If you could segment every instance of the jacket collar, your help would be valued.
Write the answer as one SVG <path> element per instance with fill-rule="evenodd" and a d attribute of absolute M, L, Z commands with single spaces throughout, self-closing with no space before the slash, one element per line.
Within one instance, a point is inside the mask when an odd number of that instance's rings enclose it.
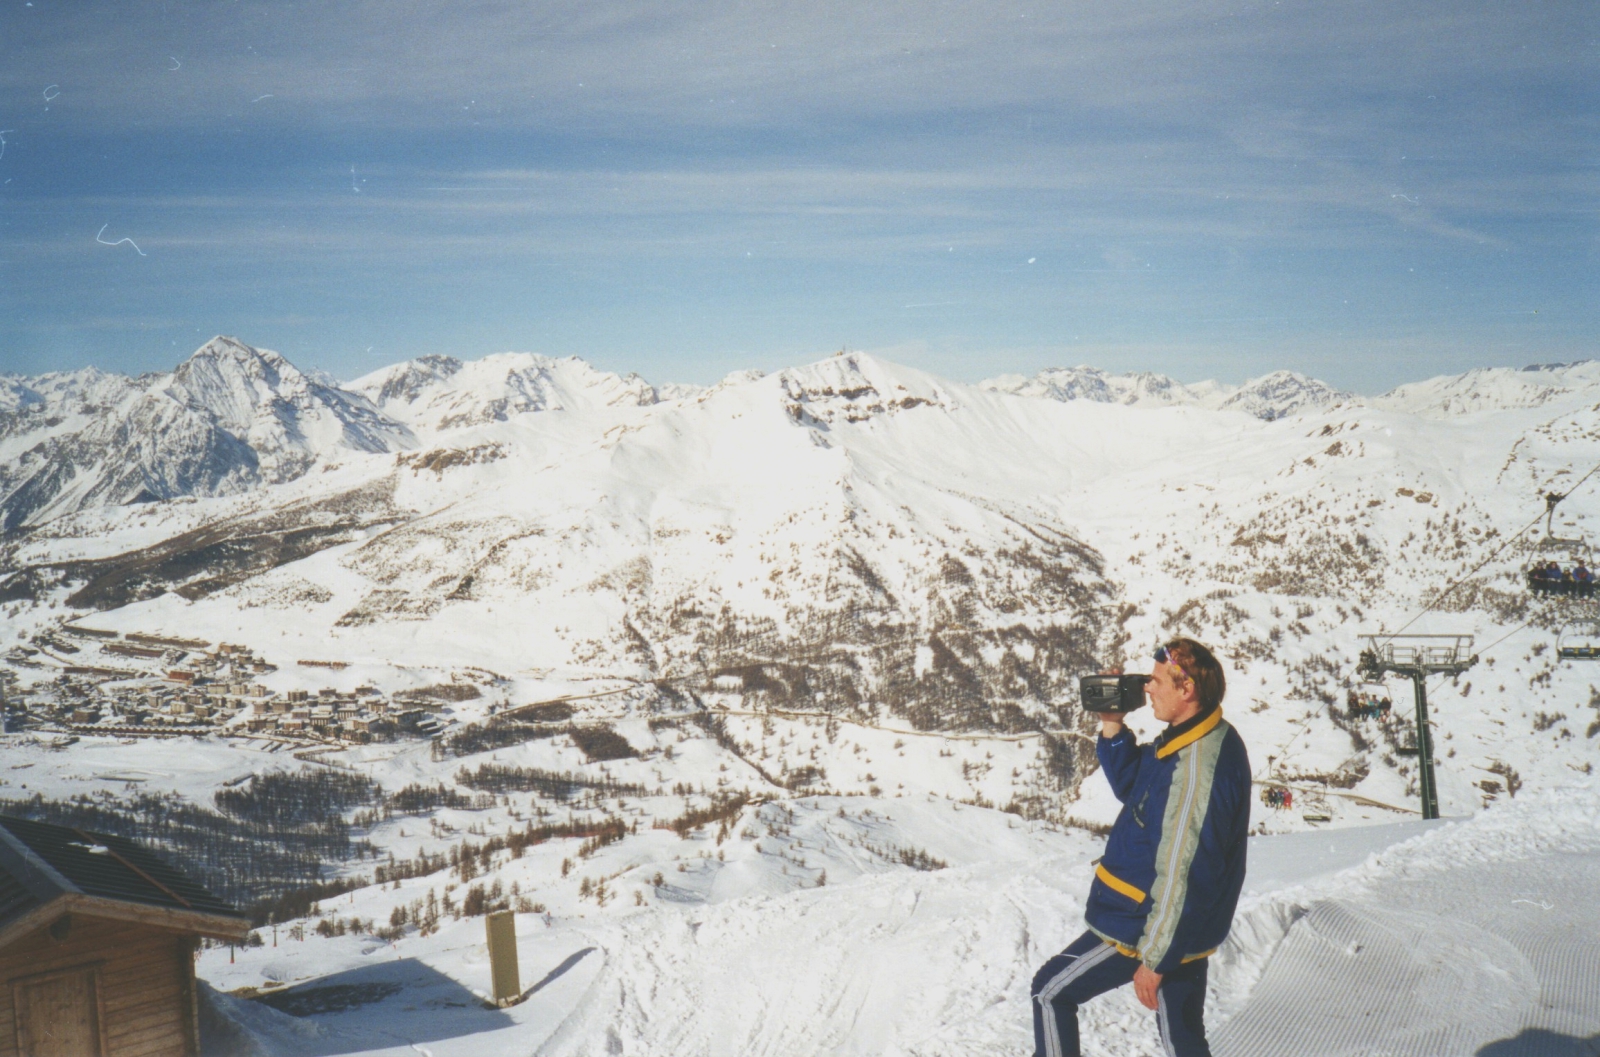
<path fill-rule="evenodd" d="M 1178 724 L 1170 726 L 1155 740 L 1157 758 L 1164 758 L 1197 741 L 1213 730 L 1222 721 L 1222 712 L 1219 704 Z"/>

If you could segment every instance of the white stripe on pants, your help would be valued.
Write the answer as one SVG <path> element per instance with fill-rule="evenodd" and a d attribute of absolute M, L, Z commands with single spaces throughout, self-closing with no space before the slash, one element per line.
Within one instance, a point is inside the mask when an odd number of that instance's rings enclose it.
<path fill-rule="evenodd" d="M 1104 942 L 1099 950 L 1085 954 L 1051 980 L 1040 992 L 1036 1000 L 1041 1004 L 1047 1053 L 1046 1057 L 1063 1057 L 1059 1028 L 1051 1001 L 1064 988 L 1088 970 L 1104 962 L 1108 957 L 1118 954 L 1117 949 Z"/>

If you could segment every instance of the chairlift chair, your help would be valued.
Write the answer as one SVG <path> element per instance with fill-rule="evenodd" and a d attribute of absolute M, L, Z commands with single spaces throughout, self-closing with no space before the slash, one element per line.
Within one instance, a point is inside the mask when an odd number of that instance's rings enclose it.
<path fill-rule="evenodd" d="M 1317 823 L 1330 822 L 1333 816 L 1332 810 L 1327 800 L 1326 791 L 1306 791 L 1301 803 L 1302 813 L 1302 819 L 1307 822 Z"/>
<path fill-rule="evenodd" d="M 1287 785 L 1274 784 L 1263 787 L 1260 794 L 1260 798 L 1263 805 L 1274 810 L 1281 810 L 1292 809 L 1294 791 Z"/>
<path fill-rule="evenodd" d="M 1553 524 L 1553 515 L 1557 504 L 1565 498 L 1565 494 L 1549 493 L 1544 497 L 1547 504 L 1546 533 L 1535 546 L 1533 555 L 1525 571 L 1526 581 L 1531 591 L 1541 594 L 1570 595 L 1581 597 L 1593 597 L 1595 593 L 1595 559 L 1588 542 L 1581 536 L 1563 537 L 1556 534 Z"/>
<path fill-rule="evenodd" d="M 1595 661 L 1600 660 L 1600 621 L 1592 621 L 1571 622 L 1563 626 L 1558 635 L 1557 644 L 1557 655 L 1559 659 Z"/>
<path fill-rule="evenodd" d="M 1351 686 L 1347 693 L 1347 708 L 1351 717 L 1361 719 L 1383 718 L 1391 714 L 1393 706 L 1392 695 L 1386 683 L 1376 679 L 1365 679 Z"/>
<path fill-rule="evenodd" d="M 1596 596 L 1596 578 L 1600 573 L 1596 568 L 1595 560 L 1586 546 L 1563 547 L 1560 557 L 1551 556 L 1556 552 L 1542 549 L 1524 570 L 1528 589 L 1537 594 L 1590 598 Z"/>

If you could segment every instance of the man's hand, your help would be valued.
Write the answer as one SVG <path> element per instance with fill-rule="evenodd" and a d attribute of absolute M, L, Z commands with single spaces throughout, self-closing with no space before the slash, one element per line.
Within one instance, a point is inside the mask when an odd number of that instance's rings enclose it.
<path fill-rule="evenodd" d="M 1138 999 L 1147 1009 L 1154 1010 L 1158 1008 L 1157 992 L 1164 976 L 1155 972 L 1146 965 L 1141 964 L 1136 971 L 1133 978 L 1133 982 Z"/>
<path fill-rule="evenodd" d="M 1123 728 L 1124 724 L 1121 716 L 1113 713 L 1103 713 L 1101 717 L 1101 736 L 1105 738 L 1115 737 Z"/>

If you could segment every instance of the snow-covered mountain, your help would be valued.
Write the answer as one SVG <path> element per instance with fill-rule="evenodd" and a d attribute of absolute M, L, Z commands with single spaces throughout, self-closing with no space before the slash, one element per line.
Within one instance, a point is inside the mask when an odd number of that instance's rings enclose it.
<path fill-rule="evenodd" d="M 1115 375 L 1088 365 L 1072 368 L 1046 368 L 1031 378 L 1014 374 L 1003 375 L 979 383 L 979 387 L 992 391 L 1065 401 L 1084 400 L 1133 406 L 1167 406 L 1177 404 L 1199 404 L 1217 388 L 1213 384 L 1201 383 L 1210 388 L 1194 389 L 1157 373 L 1143 372 Z"/>
<path fill-rule="evenodd" d="M 1305 412 L 1327 408 L 1352 399 L 1352 395 L 1335 389 L 1325 383 L 1291 371 L 1277 371 L 1248 382 L 1223 396 L 1220 390 L 1197 401 L 1200 405 L 1243 412 L 1267 421 Z"/>
<path fill-rule="evenodd" d="M 91 367 L 72 372 L 54 372 L 34 377 L 0 376 L 0 413 L 6 416 L 0 423 L 9 433 L 16 420 L 11 416 L 21 416 L 35 408 L 49 408 L 58 414 L 93 412 L 97 409 L 115 403 L 130 385 L 131 379 Z"/>
<path fill-rule="evenodd" d="M 1061 405 L 991 396 L 862 356 L 852 355 L 752 380 L 736 379 L 675 405 L 592 402 L 560 414 L 527 414 L 439 433 L 430 446 L 372 466 L 360 480 L 393 502 L 392 527 L 351 550 L 335 548 L 261 577 L 257 565 L 221 571 L 172 557 L 170 579 L 148 579 L 143 597 L 167 590 L 197 606 L 278 625 L 294 582 L 321 585 L 321 603 L 301 609 L 291 632 L 304 650 L 326 652 L 336 641 L 384 652 L 400 637 L 422 636 L 411 653 L 420 660 L 445 644 L 466 645 L 481 666 L 581 667 L 648 681 L 689 681 L 689 687 L 737 686 L 737 696 L 778 708 L 883 710 L 929 728 L 1022 730 L 1047 719 L 1047 700 L 1068 693 L 1071 673 L 1091 664 L 1112 594 L 1098 557 L 1039 495 L 1060 486 L 1059 467 L 1080 450 L 1072 436 L 1055 440 L 1053 465 L 1027 470 Z M 258 517 L 230 530 L 260 540 Z M 75 597 L 100 598 L 93 576 Z M 125 587 L 126 578 L 109 570 L 96 576 Z M 990 460 L 1015 469 L 997 477 Z M 989 435 L 974 449 L 974 428 Z"/>
<path fill-rule="evenodd" d="M 979 383 L 981 389 L 1064 401 L 1083 400 L 1139 407 L 1187 406 L 1240 411 L 1268 421 L 1349 402 L 1433 418 L 1541 406 L 1569 397 L 1600 399 L 1600 361 L 1532 365 L 1521 368 L 1480 368 L 1402 385 L 1387 393 L 1363 396 L 1339 390 L 1321 381 L 1290 371 L 1277 371 L 1234 387 L 1211 381 L 1187 384 L 1148 371 L 1113 375 L 1093 367 L 1047 368 L 1030 377 L 1008 373 Z"/>
<path fill-rule="evenodd" d="M 1335 708 L 1352 677 L 1359 630 L 1396 626 L 1542 509 L 1541 496 L 1600 462 L 1587 365 L 1532 372 L 1483 372 L 1433 386 L 1413 411 L 1371 405 L 1285 372 L 1193 405 L 1129 406 L 1107 399 L 1041 399 L 955 383 L 858 353 L 762 376 L 749 372 L 663 402 L 649 386 L 571 361 L 509 355 L 469 363 L 429 357 L 334 390 L 295 383 L 366 432 L 320 471 L 263 484 L 264 450 L 292 451 L 263 410 L 293 380 L 286 365 L 216 342 L 180 371 L 155 381 L 16 381 L 19 418 L 33 419 L 57 391 L 110 393 L 115 409 L 79 412 L 73 444 L 152 405 L 173 418 L 168 433 L 203 438 L 206 457 L 162 463 L 175 445 L 127 461 L 170 492 L 185 484 L 217 498 L 202 506 L 91 507 L 97 493 L 65 489 L 5 551 L 0 596 L 19 605 L 17 621 L 47 619 L 52 603 L 112 611 L 95 619 L 269 643 L 284 655 L 407 659 L 408 663 L 589 674 L 653 687 L 644 696 L 762 710 L 821 711 L 932 730 L 1047 732 L 1057 750 L 981 796 L 1069 805 L 1088 760 L 1075 737 L 1074 676 L 1104 663 L 1137 664 L 1149 641 L 1182 630 L 1218 643 L 1264 710 L 1245 722 L 1283 770 L 1355 786 L 1388 803 L 1406 799 L 1413 776 L 1386 733 L 1350 724 Z M 1549 663 L 1548 640 L 1580 615 L 1569 600 L 1528 597 L 1519 576 L 1533 537 L 1524 535 L 1420 625 L 1508 638 L 1498 674 L 1525 713 L 1563 716 L 1572 730 L 1582 671 Z M 1527 774 L 1563 768 L 1583 744 L 1558 742 L 1538 752 L 1474 733 L 1470 758 Z M 1442 391 L 1528 405 L 1468 416 L 1438 413 Z M 1581 491 L 1561 506 L 1558 535 L 1580 535 L 1600 506 Z M 1442 780 L 1458 803 L 1475 803 L 1480 777 Z M 262 363 L 251 383 L 223 384 L 222 364 Z M 192 465 L 217 477 L 158 478 L 149 467 Z M 107 472 L 93 480 L 133 488 Z"/>
<path fill-rule="evenodd" d="M 1562 364 L 1537 364 L 1519 368 L 1479 368 L 1457 375 L 1440 376 L 1419 382 L 1406 384 L 1369 401 L 1373 406 L 1425 416 L 1437 417 L 1524 408 L 1537 408 L 1568 397 L 1600 399 L 1600 361 L 1588 360 Z"/>
<path fill-rule="evenodd" d="M 1326 407 L 1351 399 L 1351 394 L 1344 393 L 1322 382 L 1291 371 L 1277 371 L 1234 387 L 1210 381 L 1186 385 L 1161 374 L 1143 372 L 1115 375 L 1086 365 L 1073 368 L 1046 368 L 1031 378 L 1018 375 L 1004 375 L 978 383 L 981 389 L 1064 401 L 1083 400 L 1137 407 L 1158 407 L 1180 405 L 1239 411 L 1269 421 L 1306 410 Z"/>
<path fill-rule="evenodd" d="M 149 398 L 164 398 L 181 405 L 246 443 L 256 454 L 262 478 L 270 483 L 295 478 L 314 460 L 344 452 L 371 453 L 399 450 L 415 443 L 408 431 L 375 411 L 369 402 L 329 381 L 323 381 L 303 373 L 275 351 L 255 349 L 232 338 L 218 337 L 205 344 L 167 379 L 157 380 L 147 391 Z"/>
<path fill-rule="evenodd" d="M 678 403 L 760 380 L 761 372 L 735 372 L 716 386 L 652 385 L 637 376 L 602 371 L 575 357 L 559 358 L 508 352 L 469 362 L 435 354 L 385 368 L 343 386 L 303 373 L 278 354 L 219 336 L 170 374 L 133 379 L 92 369 L 34 377 L 0 376 L 0 532 L 16 532 L 68 513 L 140 501 L 233 494 L 298 478 L 315 464 L 355 454 L 405 451 L 426 438 L 549 410 L 591 415 L 606 409 Z M 1358 397 L 1292 371 L 1276 371 L 1236 387 L 1212 382 L 1185 384 L 1149 371 L 1116 376 L 1092 367 L 1047 369 L 1030 378 L 1010 374 L 979 383 L 979 390 L 1067 402 L 1081 401 L 1141 408 L 1184 406 L 1245 413 L 1267 421 L 1353 403 L 1427 417 L 1538 407 L 1568 399 L 1600 398 L 1600 363 L 1588 362 L 1485 369 L 1408 384 L 1382 396 Z"/>
<path fill-rule="evenodd" d="M 11 405 L 0 419 L 0 531 L 11 532 L 81 510 L 189 496 L 225 495 L 298 478 L 319 461 L 350 454 L 396 451 L 415 444 L 408 428 L 380 414 L 363 397 L 308 377 L 278 354 L 220 336 L 207 343 L 172 373 L 132 379 L 92 370 L 8 381 L 6 402 Z"/>
<path fill-rule="evenodd" d="M 364 395 L 381 411 L 419 431 L 436 431 L 508 420 L 511 416 L 532 411 L 588 409 L 599 406 L 643 406 L 657 402 L 657 391 L 637 375 L 620 376 L 598 370 L 577 357 L 557 359 L 526 353 L 502 353 L 465 363 L 450 356 L 431 355 L 382 369 L 350 383 L 350 390 Z"/>

